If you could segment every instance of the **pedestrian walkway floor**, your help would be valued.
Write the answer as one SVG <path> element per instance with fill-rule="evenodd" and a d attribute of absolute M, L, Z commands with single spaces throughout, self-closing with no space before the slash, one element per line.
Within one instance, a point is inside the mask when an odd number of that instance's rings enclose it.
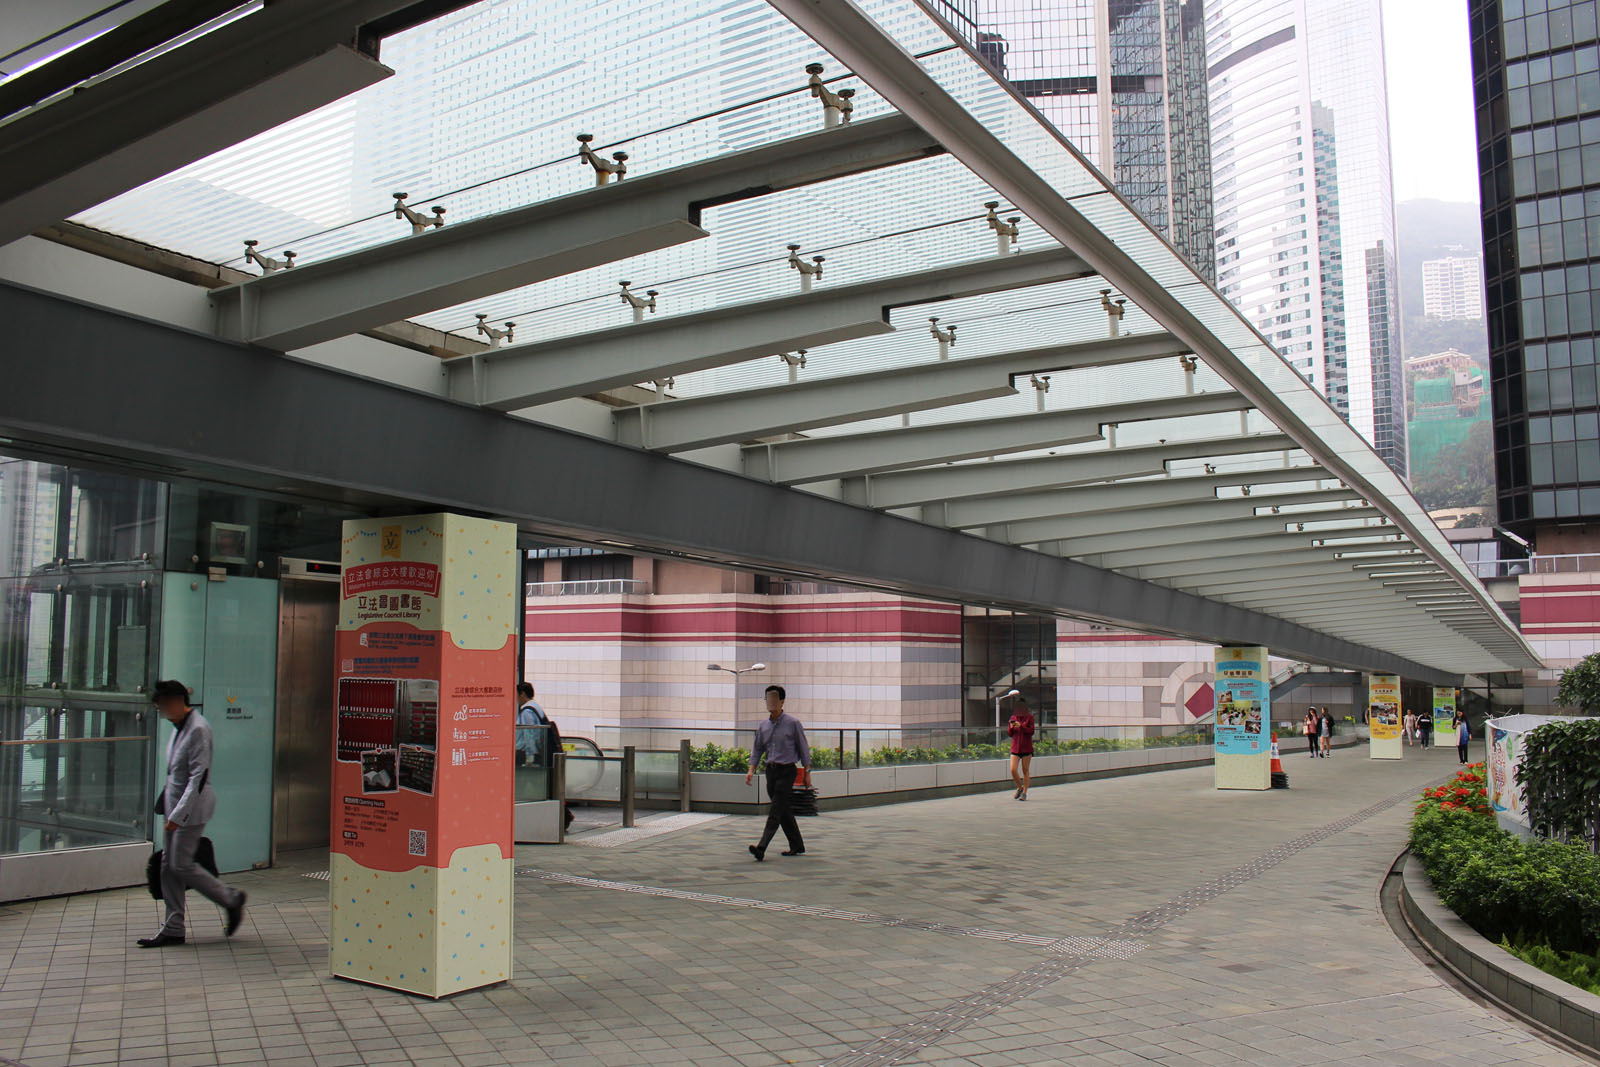
<path fill-rule="evenodd" d="M 672 832 L 636 835 L 604 848 L 526 846 L 518 849 L 516 968 L 512 983 L 435 1003 L 328 978 L 326 856 L 299 856 L 273 870 L 232 876 L 251 896 L 244 925 L 234 941 L 221 938 L 221 916 L 193 895 L 189 945 L 140 951 L 132 940 L 157 928 L 159 906 L 140 888 L 0 907 L 0 1064 L 52 1067 L 69 1064 L 541 1064 L 669 1067 L 1106 1064 L 1574 1064 L 1582 1062 L 1446 985 L 1395 938 L 1378 909 L 1379 886 L 1403 842 L 1413 797 L 1456 767 L 1453 750 L 1408 750 L 1402 762 L 1371 762 L 1360 747 L 1320 760 L 1289 756 L 1290 791 L 1216 793 L 1208 767 L 1039 788 L 1022 804 L 1008 792 L 830 813 L 802 821 L 808 855 L 756 864 L 744 849 L 760 825 L 748 817 L 680 821 Z"/>

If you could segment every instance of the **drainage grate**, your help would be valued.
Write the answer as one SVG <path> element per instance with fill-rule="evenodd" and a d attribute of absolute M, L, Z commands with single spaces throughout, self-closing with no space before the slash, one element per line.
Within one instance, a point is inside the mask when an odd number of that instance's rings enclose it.
<path fill-rule="evenodd" d="M 323 881 L 330 881 L 331 877 L 331 873 L 328 869 L 323 871 L 309 872 L 303 874 L 302 877 L 309 879 Z"/>

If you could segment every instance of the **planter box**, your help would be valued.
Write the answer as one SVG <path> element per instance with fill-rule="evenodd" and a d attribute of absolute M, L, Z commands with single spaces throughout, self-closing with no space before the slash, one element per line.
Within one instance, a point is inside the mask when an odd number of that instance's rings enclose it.
<path fill-rule="evenodd" d="M 977 763 L 973 761 L 957 761 L 934 765 L 936 785 L 940 787 L 970 785 L 976 781 L 976 773 Z"/>
<path fill-rule="evenodd" d="M 895 790 L 899 791 L 934 788 L 937 783 L 936 765 L 928 764 L 926 765 L 900 765 L 895 768 Z"/>
<path fill-rule="evenodd" d="M 828 771 L 813 771 L 811 775 L 814 787 L 821 798 L 844 796 L 848 794 L 848 780 L 849 772 L 841 770 L 832 770 Z"/>
<path fill-rule="evenodd" d="M 553 801 L 521 802 L 514 805 L 514 829 L 513 840 L 517 843 L 559 843 L 562 803 Z"/>
<path fill-rule="evenodd" d="M 857 795 L 892 792 L 896 791 L 896 768 L 891 767 L 853 769 L 848 772 L 848 795 Z"/>
<path fill-rule="evenodd" d="M 1417 936 L 1454 971 L 1521 1016 L 1600 1055 L 1600 996 L 1583 991 L 1525 962 L 1478 934 L 1438 899 L 1420 862 L 1409 856 L 1403 863 L 1402 906 L 1406 917 Z"/>
<path fill-rule="evenodd" d="M 693 801 L 714 804 L 758 804 L 763 802 L 765 794 L 764 784 L 759 776 L 751 785 L 745 785 L 743 774 L 712 772 L 691 772 L 691 796 Z"/>

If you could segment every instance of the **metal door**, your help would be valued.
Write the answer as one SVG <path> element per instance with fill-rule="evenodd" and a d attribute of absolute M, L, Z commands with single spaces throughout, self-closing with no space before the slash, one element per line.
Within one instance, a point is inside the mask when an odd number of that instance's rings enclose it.
<path fill-rule="evenodd" d="M 339 589 L 336 565 L 329 576 L 309 576 L 293 561 L 284 561 L 280 592 L 279 636 L 277 669 L 273 835 L 274 858 L 281 851 L 327 847 L 329 842 L 335 643 Z"/>

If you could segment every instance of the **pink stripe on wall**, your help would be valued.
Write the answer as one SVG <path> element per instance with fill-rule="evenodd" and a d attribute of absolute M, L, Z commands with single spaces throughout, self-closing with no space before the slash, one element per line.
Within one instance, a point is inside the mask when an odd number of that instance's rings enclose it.
<path fill-rule="evenodd" d="M 648 639 L 664 641 L 755 640 L 958 643 L 960 639 L 960 610 L 924 604 L 863 603 L 820 610 L 813 606 L 773 607 L 750 605 L 650 605 L 621 604 L 557 605 L 528 609 L 526 616 L 528 641 L 566 639 L 579 635 L 595 640 Z"/>

